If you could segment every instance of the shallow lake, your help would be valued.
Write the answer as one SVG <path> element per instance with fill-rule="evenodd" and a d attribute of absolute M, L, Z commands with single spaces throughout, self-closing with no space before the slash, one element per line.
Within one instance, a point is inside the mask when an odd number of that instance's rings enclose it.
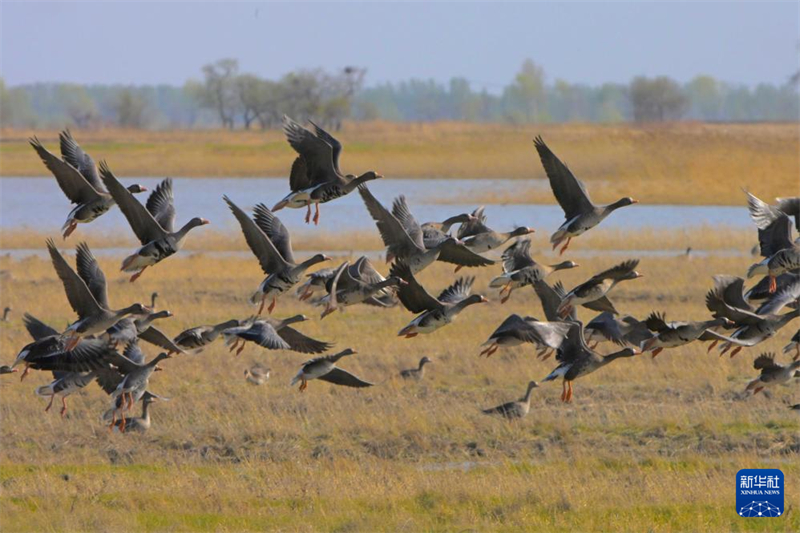
<path fill-rule="evenodd" d="M 470 211 L 480 204 L 481 196 L 491 197 L 498 194 L 510 195 L 520 187 L 547 187 L 547 181 L 430 179 L 387 179 L 370 183 L 370 190 L 385 205 L 390 206 L 394 197 L 405 194 L 413 212 L 420 222 L 439 221 L 452 215 Z M 238 226 L 221 197 L 224 193 L 246 210 L 260 201 L 271 207 L 289 192 L 287 178 L 176 178 L 173 183 L 179 225 L 195 215 L 210 219 L 215 229 L 226 228 L 234 229 Z M 58 232 L 72 207 L 53 178 L 9 178 L 0 178 L 0 229 L 28 229 Z M 609 229 L 690 229 L 704 226 L 747 229 L 753 227 L 745 207 L 645 205 L 640 204 L 616 211 L 602 225 Z M 486 213 L 493 229 L 506 230 L 518 225 L 525 225 L 550 235 L 563 221 L 563 211 L 556 205 L 508 204 L 486 205 Z M 374 225 L 357 192 L 346 197 L 321 206 L 321 228 L 332 231 L 375 230 Z M 81 226 L 80 231 L 125 229 L 127 224 L 119 209 L 114 209 L 89 227 Z M 296 231 L 307 227 L 304 222 L 305 210 L 284 209 L 278 214 L 287 227 Z M 125 184 L 138 182 L 152 190 L 160 180 L 155 178 L 125 178 Z M 452 203 L 473 197 L 474 203 L 466 204 Z M 148 193 L 141 195 L 143 202 Z"/>

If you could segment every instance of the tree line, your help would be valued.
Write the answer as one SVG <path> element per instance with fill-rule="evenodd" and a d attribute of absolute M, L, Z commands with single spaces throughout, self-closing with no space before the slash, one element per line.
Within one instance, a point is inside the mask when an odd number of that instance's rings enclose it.
<path fill-rule="evenodd" d="M 321 69 L 293 71 L 274 81 L 241 71 L 236 59 L 223 59 L 202 67 L 202 78 L 187 81 L 183 86 L 161 85 L 128 86 L 120 85 L 81 85 L 66 83 L 40 83 L 8 87 L 0 77 L 0 124 L 7 127 L 92 127 L 113 126 L 147 129 L 187 128 L 276 128 L 283 113 L 301 120 L 311 118 L 329 128 L 338 129 L 344 120 L 507 122 L 512 124 L 582 122 L 610 123 L 688 120 L 717 121 L 797 121 L 800 117 L 797 75 L 781 85 L 761 84 L 754 87 L 723 82 L 704 74 L 683 85 L 667 77 L 636 77 L 627 84 L 610 83 L 594 86 L 558 80 L 548 83 L 543 68 L 527 59 L 511 82 L 496 92 L 472 89 L 477 84 L 459 76 L 446 83 L 417 79 L 365 87 L 366 69 L 350 66 L 333 72 Z"/>

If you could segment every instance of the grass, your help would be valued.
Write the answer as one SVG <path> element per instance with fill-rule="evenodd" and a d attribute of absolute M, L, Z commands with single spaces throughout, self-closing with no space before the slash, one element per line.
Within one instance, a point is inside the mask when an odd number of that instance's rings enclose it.
<path fill-rule="evenodd" d="M 574 404 L 562 405 L 558 383 L 535 390 L 531 415 L 515 424 L 482 415 L 480 409 L 519 397 L 529 379 L 542 379 L 555 364 L 536 360 L 530 347 L 501 351 L 489 360 L 478 358 L 478 346 L 509 313 L 543 315 L 532 290 L 520 290 L 504 306 L 486 286 L 499 267 L 466 271 L 477 276 L 475 287 L 492 302 L 467 311 L 443 331 L 409 340 L 399 340 L 395 333 L 412 318 L 406 310 L 353 307 L 319 322 L 317 309 L 288 296 L 280 300 L 275 315 L 281 317 L 300 312 L 314 318 L 298 327 L 305 333 L 359 351 L 342 366 L 380 386 L 356 391 L 313 381 L 304 395 L 287 386 L 305 356 L 249 346 L 237 359 L 220 342 L 200 355 L 174 357 L 152 378 L 150 389 L 173 400 L 152 406 L 153 426 L 146 435 L 111 435 L 98 420 L 109 400 L 94 384 L 71 398 L 67 419 L 43 411 L 46 402 L 32 393 L 49 378 L 36 372 L 21 384 L 11 375 L 0 382 L 0 527 L 4 531 L 600 531 L 799 531 L 800 518 L 794 506 L 800 496 L 795 480 L 800 478 L 800 420 L 785 404 L 798 402 L 795 385 L 750 398 L 741 393 L 754 372 L 751 361 L 761 350 L 779 351 L 795 330 L 791 326 L 761 347 L 722 359 L 701 345 L 620 361 L 576 382 Z M 246 299 L 263 277 L 254 259 L 181 254 L 150 270 L 133 285 L 118 272 L 119 257 L 101 257 L 113 306 L 148 300 L 151 291 L 160 292 L 159 306 L 175 313 L 160 327 L 171 336 L 187 327 L 252 314 Z M 714 273 L 741 273 L 751 263 L 749 256 L 688 258 L 679 255 L 643 258 L 640 269 L 647 277 L 615 287 L 612 299 L 623 312 L 640 316 L 661 309 L 672 319 L 700 319 L 707 315 L 702 299 Z M 28 339 L 19 319 L 25 309 L 59 328 L 73 318 L 52 267 L 41 257 L 0 257 L 1 302 L 14 308 L 11 322 L 0 324 L 0 340 L 6 363 Z M 788 512 L 778 520 L 746 520 L 735 515 L 734 474 L 745 467 L 777 467 L 784 471 Z M 570 287 L 618 260 L 598 255 L 580 258 L 581 267 L 558 275 Z M 423 354 L 435 359 L 423 383 L 407 384 L 395 379 L 399 369 L 414 366 Z M 453 279 L 452 267 L 437 263 L 419 276 L 422 284 L 437 292 Z M 273 368 L 273 378 L 261 388 L 245 384 L 241 371 L 257 360 Z M 633 248 L 653 237 L 604 235 L 598 230 L 596 249 L 628 241 Z M 699 250 L 729 246 L 724 238 L 687 234 Z M 583 236 L 574 248 L 591 248 Z M 592 313 L 581 309 L 580 318 L 587 322 Z M 734 246 L 749 248 L 744 236 Z M 157 352 L 145 344 L 149 358 Z"/>
<path fill-rule="evenodd" d="M 702 204 L 741 205 L 741 188 L 748 188 L 764 198 L 797 194 L 797 177 L 800 173 L 800 134 L 793 124 L 719 124 L 685 123 L 640 126 L 630 125 L 597 126 L 580 124 L 519 126 L 454 123 L 400 124 L 378 123 L 348 123 L 338 135 L 343 142 L 342 169 L 356 174 L 371 168 L 390 178 L 500 178 L 544 180 L 545 176 L 531 141 L 534 136 L 541 134 L 552 149 L 588 186 L 594 200 L 608 203 L 624 195 L 652 204 Z M 280 131 L 180 131 L 154 132 L 105 129 L 93 131 L 75 131 L 75 136 L 97 160 L 107 159 L 118 176 L 286 176 L 294 155 Z M 57 131 L 1 130 L 0 135 L 0 176 L 43 176 L 46 170 L 27 144 L 27 137 L 37 135 L 50 149 L 56 149 Z M 521 186 L 519 193 L 482 194 L 479 200 L 468 194 L 458 201 L 479 201 L 483 203 L 553 203 L 552 193 L 545 187 Z"/>

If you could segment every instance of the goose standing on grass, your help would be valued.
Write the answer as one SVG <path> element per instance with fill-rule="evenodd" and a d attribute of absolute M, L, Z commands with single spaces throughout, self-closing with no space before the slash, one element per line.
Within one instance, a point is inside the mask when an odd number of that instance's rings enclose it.
<path fill-rule="evenodd" d="M 270 377 L 271 369 L 265 367 L 260 364 L 255 364 L 250 368 L 244 370 L 244 376 L 247 382 L 253 385 L 263 385 Z"/>
<path fill-rule="evenodd" d="M 529 413 L 532 394 L 533 390 L 539 386 L 537 382 L 531 380 L 527 387 L 526 393 L 523 397 L 516 401 L 509 402 L 489 409 L 483 410 L 483 414 L 499 415 L 507 419 L 519 419 L 524 417 Z"/>
<path fill-rule="evenodd" d="M 406 369 L 401 371 L 400 374 L 401 378 L 406 379 L 410 379 L 414 380 L 419 381 L 423 379 L 425 370 L 424 368 L 426 364 L 432 363 L 432 360 L 426 356 L 425 356 L 420 359 L 417 368 Z"/>
<path fill-rule="evenodd" d="M 486 218 L 484 214 L 484 207 L 482 206 L 472 213 L 472 218 L 460 227 L 457 236 L 464 244 L 467 248 L 476 253 L 484 253 L 501 246 L 513 238 L 524 236 L 535 232 L 532 228 L 524 227 L 519 227 L 509 232 L 498 232 L 493 230 L 486 225 Z"/>
<path fill-rule="evenodd" d="M 800 360 L 800 328 L 792 337 L 790 341 L 783 349 L 783 353 L 787 354 L 795 350 L 795 354 L 793 357 L 794 361 Z"/>
<path fill-rule="evenodd" d="M 302 392 L 306 390 L 308 381 L 318 379 L 338 385 L 360 388 L 373 386 L 375 384 L 361 380 L 356 376 L 336 366 L 339 360 L 344 357 L 352 355 L 356 353 L 353 349 L 346 349 L 336 354 L 314 358 L 303 363 L 300 370 L 295 377 L 291 380 L 290 385 L 293 386 L 300 381 L 301 384 L 298 391 Z"/>
<path fill-rule="evenodd" d="M 112 195 L 106 191 L 99 177 L 93 159 L 81 149 L 68 130 L 64 130 L 59 134 L 62 158 L 60 159 L 46 149 L 36 137 L 28 140 L 43 162 L 55 177 L 62 191 L 75 206 L 61 229 L 64 239 L 70 236 L 79 223 L 89 223 L 105 213 L 116 203 Z M 127 191 L 134 194 L 145 192 L 146 188 L 138 184 L 127 187 Z"/>
<path fill-rule="evenodd" d="M 721 355 L 732 349 L 730 357 L 733 357 L 744 348 L 754 346 L 774 336 L 778 331 L 800 315 L 800 307 L 784 314 L 778 314 L 786 305 L 797 305 L 800 294 L 800 280 L 776 293 L 754 311 L 735 308 L 725 301 L 725 295 L 724 286 L 718 285 L 706 295 L 706 305 L 715 318 L 723 317 L 733 322 L 737 329 L 720 345 Z"/>
<path fill-rule="evenodd" d="M 530 252 L 531 242 L 529 238 L 519 239 L 502 253 L 503 269 L 503 274 L 491 280 L 489 288 L 500 288 L 500 294 L 507 293 L 500 301 L 504 304 L 511 296 L 513 290 L 529 285 L 533 285 L 537 281 L 544 279 L 553 272 L 578 267 L 579 265 L 571 260 L 552 265 L 541 265 L 532 259 Z"/>
<path fill-rule="evenodd" d="M 13 308 L 9 307 L 5 307 L 3 311 L 2 317 L 0 317 L 0 321 L 5 322 L 9 322 L 9 316 Z"/>
<path fill-rule="evenodd" d="M 366 257 L 362 257 L 352 265 L 347 262 L 343 263 L 335 272 L 333 277 L 327 285 L 328 295 L 322 298 L 319 302 L 327 304 L 320 318 L 323 319 L 337 309 L 341 310 L 345 307 L 361 303 L 365 303 L 382 307 L 389 307 L 382 300 L 393 295 L 387 289 L 401 285 L 406 282 L 395 275 L 385 279 L 372 265 Z"/>
<path fill-rule="evenodd" d="M 293 254 L 290 234 L 280 220 L 263 204 L 258 204 L 254 210 L 254 221 L 225 195 L 223 197 L 239 223 L 248 246 L 259 261 L 262 270 L 266 276 L 255 293 L 251 296 L 250 301 L 254 306 L 260 303 L 258 314 L 262 313 L 267 300 L 271 298 L 271 302 L 267 311 L 272 314 L 277 302 L 277 298 L 298 283 L 307 269 L 330 258 L 322 254 L 317 254 L 300 263 L 296 263 Z"/>
<path fill-rule="evenodd" d="M 151 303 L 150 307 L 154 310 L 156 309 L 156 301 L 159 296 L 159 293 L 155 291 L 151 293 Z"/>
<path fill-rule="evenodd" d="M 132 315 L 142 315 L 151 311 L 139 302 L 118 310 L 111 310 L 108 303 L 104 276 L 101 283 L 97 283 L 101 279 L 96 276 L 83 278 L 71 268 L 56 247 L 52 240 L 48 238 L 47 245 L 55 270 L 62 282 L 69 302 L 72 308 L 78 315 L 79 319 L 63 333 L 69 338 L 64 350 L 69 351 L 76 346 L 82 337 L 101 334 L 127 316 Z M 83 242 L 77 249 L 77 262 L 80 271 L 82 264 L 93 264 L 96 271 L 102 273 L 97 265 L 88 247 Z"/>
<path fill-rule="evenodd" d="M 645 321 L 646 327 L 656 335 L 640 344 L 642 352 L 651 351 L 653 359 L 666 348 L 673 348 L 683 346 L 697 340 L 718 341 L 732 341 L 730 337 L 717 333 L 713 328 L 733 326 L 733 322 L 725 317 L 719 317 L 711 320 L 690 322 L 667 322 L 665 313 L 652 312 Z"/>
<path fill-rule="evenodd" d="M 203 325 L 187 329 L 177 335 L 173 340 L 177 345 L 193 354 L 198 354 L 207 346 L 214 342 L 224 330 L 240 326 L 242 325 L 242 321 L 236 319 L 232 319 L 215 325 Z"/>
<path fill-rule="evenodd" d="M 269 318 L 249 321 L 240 326 L 227 329 L 222 332 L 226 344 L 231 352 L 238 347 L 236 355 L 240 354 L 245 347 L 247 342 L 252 342 L 270 350 L 289 350 L 309 354 L 320 354 L 331 348 L 334 344 L 316 340 L 304 335 L 289 325 L 309 320 L 305 315 L 296 315 L 285 319 Z"/>
<path fill-rule="evenodd" d="M 406 283 L 398 287 L 398 297 L 404 307 L 413 313 L 420 313 L 406 326 L 397 334 L 406 338 L 411 338 L 421 334 L 429 334 L 450 323 L 467 307 L 474 304 L 488 302 L 483 296 L 477 294 L 469 295 L 475 278 L 460 278 L 446 289 L 436 298 L 430 295 L 417 281 L 408 266 L 403 263 L 395 263 L 390 271 L 391 275 L 403 279 Z"/>
<path fill-rule="evenodd" d="M 564 319 L 575 306 L 580 305 L 599 311 L 607 311 L 617 314 L 616 310 L 606 295 L 615 285 L 622 281 L 636 279 L 644 276 L 635 270 L 638 265 L 639 259 L 626 261 L 599 273 L 576 287 L 565 296 L 558 309 L 559 315 Z"/>
<path fill-rule="evenodd" d="M 18 371 L 18 369 L 11 367 L 13 366 L 7 365 L 3 365 L 1 366 L 0 367 L 0 375 L 14 373 Z"/>
<path fill-rule="evenodd" d="M 290 188 L 292 192 L 274 206 L 272 211 L 277 211 L 285 207 L 296 208 L 307 207 L 306 224 L 311 220 L 311 204 L 315 205 L 314 225 L 318 225 L 320 215 L 319 204 L 328 202 L 348 194 L 361 184 L 383 177 L 372 170 L 357 177 L 353 175 L 343 175 L 339 168 L 339 159 L 342 149 L 342 144 L 327 132 L 312 122 L 313 132 L 284 115 L 283 120 L 284 132 L 290 145 L 299 154 L 292 166 L 290 176 Z"/>
<path fill-rule="evenodd" d="M 564 322 L 540 322 L 536 318 L 528 316 L 523 318 L 513 313 L 494 331 L 486 342 L 481 345 L 481 347 L 487 346 L 479 355 L 490 357 L 500 348 L 516 346 L 526 343 L 532 344 L 541 352 L 558 348 L 569 330 L 569 325 Z"/>
<path fill-rule="evenodd" d="M 750 391 L 755 395 L 766 387 L 770 387 L 788 382 L 800 367 L 800 360 L 794 361 L 788 365 L 784 366 L 774 362 L 775 357 L 775 353 L 764 353 L 755 359 L 753 367 L 761 372 L 757 378 L 749 382 L 745 390 Z"/>
<path fill-rule="evenodd" d="M 792 226 L 790 217 L 782 210 L 767 204 L 750 193 L 746 193 L 748 197 L 748 207 L 752 219 L 758 228 L 758 232 L 760 252 L 765 259 L 749 268 L 747 275 L 748 280 L 757 275 L 766 275 L 768 279 L 768 293 L 776 293 L 778 276 L 788 273 L 796 274 L 800 272 L 800 246 L 792 240 Z"/>
<path fill-rule="evenodd" d="M 387 263 L 397 259 L 402 261 L 410 267 L 412 273 L 416 274 L 437 260 L 458 265 L 456 271 L 463 267 L 477 267 L 490 265 L 495 263 L 471 251 L 455 238 L 446 236 L 432 244 L 430 248 L 426 247 L 421 227 L 414 217 L 402 195 L 394 200 L 391 212 L 382 205 L 372 194 L 366 186 L 360 186 L 359 192 L 371 216 L 375 221 L 382 240 L 387 247 Z"/>
<path fill-rule="evenodd" d="M 571 402 L 573 392 L 572 381 L 587 375 L 618 359 L 634 356 L 638 353 L 634 348 L 628 347 L 608 355 L 603 356 L 590 349 L 586 344 L 583 333 L 583 325 L 579 322 L 569 322 L 570 329 L 568 334 L 557 351 L 556 359 L 561 363 L 542 381 L 546 382 L 562 377 L 562 393 L 561 398 L 562 402 Z"/>
<path fill-rule="evenodd" d="M 146 268 L 153 266 L 182 249 L 189 232 L 196 227 L 209 224 L 208 220 L 198 217 L 192 218 L 178 230 L 174 232 L 175 213 L 172 181 L 169 177 L 160 183 L 148 198 L 146 207 L 134 198 L 132 194 L 122 186 L 105 162 L 101 162 L 100 170 L 103 181 L 119 206 L 142 245 L 138 250 L 123 261 L 121 270 L 127 272 L 135 272 L 129 280 L 133 282 L 140 277 Z"/>
<path fill-rule="evenodd" d="M 112 430 L 122 433 L 129 432 L 134 432 L 143 433 L 150 429 L 151 425 L 150 410 L 150 406 L 157 401 L 168 401 L 170 398 L 163 398 L 146 390 L 142 397 L 142 412 L 141 417 L 127 417 L 123 415 L 120 419 L 115 420 L 113 425 Z"/>
<path fill-rule="evenodd" d="M 560 255 L 566 251 L 573 237 L 577 237 L 599 224 L 616 209 L 638 203 L 630 197 L 625 197 L 609 205 L 599 206 L 593 204 L 583 183 L 576 178 L 564 163 L 560 161 L 539 136 L 535 139 L 534 143 L 556 199 L 565 214 L 566 220 L 558 230 L 551 236 L 550 240 L 554 250 L 563 242 L 567 240 L 560 251 Z"/>

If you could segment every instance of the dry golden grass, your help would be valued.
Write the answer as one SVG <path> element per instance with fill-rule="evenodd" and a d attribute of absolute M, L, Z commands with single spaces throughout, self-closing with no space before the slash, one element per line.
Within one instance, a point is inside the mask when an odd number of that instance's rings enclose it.
<path fill-rule="evenodd" d="M 784 403 L 799 401 L 795 385 L 752 398 L 741 395 L 757 350 L 746 350 L 731 361 L 697 346 L 621 361 L 576 382 L 574 404 L 562 405 L 557 382 L 535 390 L 531 415 L 515 424 L 482 415 L 480 409 L 521 396 L 529 379 L 542 379 L 555 364 L 536 360 L 530 347 L 500 352 L 490 360 L 478 358 L 479 346 L 508 313 L 543 315 L 532 290 L 520 290 L 503 306 L 486 285 L 498 268 L 467 271 L 477 276 L 476 290 L 490 296 L 491 303 L 471 308 L 443 331 L 400 341 L 395 333 L 412 318 L 406 310 L 354 307 L 319 322 L 319 310 L 287 296 L 279 301 L 276 317 L 302 312 L 314 319 L 298 327 L 306 333 L 359 351 L 342 365 L 380 386 L 354 391 L 314 381 L 303 395 L 287 385 L 305 356 L 250 347 L 236 359 L 219 343 L 198 356 L 175 356 L 151 379 L 151 390 L 173 399 L 153 407 L 153 427 L 146 435 L 110 435 L 98 420 L 109 399 L 93 385 L 71 398 L 68 419 L 43 411 L 46 402 L 31 391 L 49 379 L 37 372 L 20 385 L 14 376 L 4 376 L 0 388 L 0 510 L 2 531 L 508 531 L 799 531 L 800 519 L 794 507 L 779 520 L 744 520 L 735 515 L 734 478 L 739 468 L 778 467 L 785 473 L 787 507 L 800 497 L 795 479 L 800 478 L 800 420 Z M 246 299 L 262 278 L 254 259 L 212 259 L 199 255 L 172 257 L 130 285 L 117 270 L 119 258 L 100 259 L 109 280 L 112 305 L 147 300 L 151 291 L 160 292 L 159 306 L 176 314 L 160 326 L 170 335 L 190 326 L 252 314 Z M 640 269 L 647 277 L 617 286 L 612 297 L 623 312 L 639 316 L 662 309 L 673 319 L 706 317 L 702 299 L 714 273 L 741 273 L 751 258 L 689 257 L 644 258 Z M 42 258 L 0 258 L 1 303 L 16 310 L 11 322 L 0 324 L 4 363 L 28 340 L 19 318 L 25 309 L 59 328 L 73 318 L 52 267 Z M 568 287 L 614 262 L 613 258 L 581 258 L 581 267 L 560 276 Z M 399 383 L 396 372 L 415 365 L 423 354 L 435 360 L 422 384 Z M 245 384 L 241 371 L 257 360 L 273 368 L 273 378 L 261 388 Z M 452 267 L 438 263 L 419 276 L 433 293 L 453 280 Z M 777 351 L 794 332 L 792 327 L 762 347 Z M 592 315 L 581 309 L 584 322 Z"/>
<path fill-rule="evenodd" d="M 545 177 L 531 140 L 540 133 L 555 153 L 571 166 L 576 175 L 586 181 L 595 201 L 609 202 L 628 195 L 650 204 L 741 204 L 740 188 L 751 188 L 764 198 L 797 194 L 800 171 L 800 137 L 795 124 L 720 124 L 680 123 L 648 126 L 552 125 L 519 126 L 454 123 L 403 124 L 379 123 L 348 123 L 338 135 L 344 144 L 342 168 L 355 173 L 372 168 L 389 177 L 494 178 L 541 179 Z M 119 176 L 285 176 L 292 162 L 293 153 L 280 132 L 186 131 L 152 132 L 116 130 L 74 131 L 81 144 L 98 159 L 107 159 Z M 28 136 L 37 135 L 47 146 L 54 147 L 57 139 L 56 131 L 0 131 L 0 176 L 40 176 L 45 171 L 27 143 Z M 550 191 L 524 187 L 519 194 L 480 198 L 482 203 L 527 202 L 553 202 Z"/>

